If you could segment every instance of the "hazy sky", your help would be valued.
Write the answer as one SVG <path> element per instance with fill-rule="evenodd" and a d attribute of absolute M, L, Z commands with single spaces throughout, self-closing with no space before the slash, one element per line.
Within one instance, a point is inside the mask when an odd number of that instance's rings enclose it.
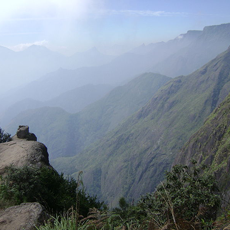
<path fill-rule="evenodd" d="M 2 1 L 0 7 L 0 46 L 4 46 L 9 47 L 15 50 L 20 50 L 32 44 L 44 45 L 51 49 L 67 54 L 71 54 L 80 51 L 84 51 L 95 46 L 102 50 L 107 47 L 115 47 L 118 51 L 120 46 L 126 49 L 139 45 L 143 43 L 148 44 L 152 42 L 165 41 L 175 38 L 179 34 L 184 33 L 188 30 L 196 29 L 200 30 L 207 25 L 215 25 L 230 22 L 230 0 L 162 0 L 158 1 L 152 0 L 8 0 Z"/>

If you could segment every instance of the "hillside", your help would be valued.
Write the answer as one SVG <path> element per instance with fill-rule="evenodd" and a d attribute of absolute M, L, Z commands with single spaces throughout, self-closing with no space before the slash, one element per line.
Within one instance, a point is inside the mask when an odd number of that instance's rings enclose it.
<path fill-rule="evenodd" d="M 173 163 L 176 164 L 191 165 L 191 159 L 196 160 L 198 164 L 204 164 L 208 166 L 209 173 L 214 173 L 222 189 L 230 189 L 229 175 L 230 165 L 230 159 L 229 161 L 230 153 L 230 95 L 228 95 L 226 99 L 218 106 L 208 118 L 205 122 L 203 126 L 192 136 L 182 149 Z"/>
<path fill-rule="evenodd" d="M 46 143 L 49 149 L 50 159 L 62 156 L 72 156 L 78 153 L 86 147 L 104 136 L 109 131 L 116 127 L 121 122 L 126 118 L 138 110 L 148 102 L 161 86 L 171 79 L 170 78 L 162 75 L 150 73 L 146 73 L 141 75 L 124 85 L 114 89 L 100 100 L 90 105 L 79 113 L 71 115 L 58 108 L 54 108 L 44 107 L 44 108 L 27 111 L 18 115 L 6 129 L 10 133 L 20 124 L 28 124 L 37 134 L 39 140 Z"/>
<path fill-rule="evenodd" d="M 187 76 L 181 76 L 174 79 L 169 82 L 158 91 L 149 103 L 120 126 L 101 140 L 75 157 L 58 159 L 53 163 L 57 169 L 61 170 L 66 169 L 66 174 L 73 174 L 81 170 L 84 170 L 84 181 L 89 190 L 93 193 L 98 193 L 103 199 L 115 204 L 122 195 L 130 199 L 137 199 L 142 194 L 153 191 L 157 184 L 162 180 L 165 170 L 169 169 L 175 157 L 179 150 L 189 138 L 193 134 L 200 128 L 207 117 L 224 99 L 230 91 L 230 49 L 229 49 L 195 72 Z"/>

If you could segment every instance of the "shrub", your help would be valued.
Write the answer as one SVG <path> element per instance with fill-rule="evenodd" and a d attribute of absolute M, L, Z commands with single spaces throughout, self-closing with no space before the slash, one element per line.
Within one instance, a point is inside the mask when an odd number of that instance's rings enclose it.
<path fill-rule="evenodd" d="M 156 191 L 152 194 L 148 194 L 142 197 L 139 204 L 144 210 L 153 217 L 155 222 L 159 225 L 163 225 L 167 222 L 176 225 L 181 223 L 178 222 L 190 224 L 190 226 L 195 226 L 195 222 L 209 222 L 216 218 L 216 213 L 221 201 L 217 185 L 213 176 L 203 174 L 204 167 L 201 168 L 195 167 L 195 161 L 193 167 L 189 168 L 187 166 L 177 165 L 173 167 L 172 171 L 166 173 L 166 181 L 157 187 Z"/>
<path fill-rule="evenodd" d="M 75 207 L 76 201 L 77 196 L 79 200 L 79 214 L 86 216 L 90 207 L 95 207 L 99 209 L 102 207 L 103 203 L 98 201 L 96 197 L 92 197 L 85 192 L 84 188 L 80 189 L 77 182 L 72 178 L 65 178 L 63 174 L 59 175 L 57 172 L 46 167 L 40 169 L 26 166 L 22 168 L 8 167 L 6 171 L 6 176 L 2 180 L 0 191 L 0 197 L 5 200 L 9 200 L 14 202 L 14 204 L 19 204 L 23 202 L 38 202 L 45 206 L 49 211 L 53 213 L 62 212 L 72 207 Z"/>
<path fill-rule="evenodd" d="M 6 134 L 2 128 L 0 128 L 0 143 L 7 142 L 11 140 L 11 135 L 7 133 Z"/>

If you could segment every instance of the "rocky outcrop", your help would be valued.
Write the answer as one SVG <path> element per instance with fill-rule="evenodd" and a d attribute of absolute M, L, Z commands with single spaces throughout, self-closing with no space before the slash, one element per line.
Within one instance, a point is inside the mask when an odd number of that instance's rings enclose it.
<path fill-rule="evenodd" d="M 199 165 L 203 164 L 208 166 L 207 170 L 210 174 L 214 174 L 220 187 L 221 191 L 230 191 L 230 179 L 229 175 L 230 169 L 230 93 L 226 98 L 213 112 L 208 118 L 203 125 L 195 134 L 191 136 L 188 142 L 186 143 L 177 156 L 173 164 L 179 164 L 191 166 L 192 165 L 191 161 L 192 159 L 196 160 Z"/>
<path fill-rule="evenodd" d="M 37 138 L 35 134 L 31 133 L 29 133 L 29 126 L 20 125 L 18 129 L 16 134 L 18 138 L 23 139 L 31 140 L 36 141 L 37 141 Z"/>
<path fill-rule="evenodd" d="M 0 213 L 0 229 L 3 230 L 36 230 L 35 226 L 39 226 L 43 224 L 45 220 L 46 220 L 50 217 L 49 216 L 45 211 L 43 207 L 38 203 L 24 203 L 22 204 L 17 206 L 13 206 Z"/>
<path fill-rule="evenodd" d="M 32 166 L 38 168 L 44 167 L 48 167 L 52 170 L 54 170 L 49 163 L 48 153 L 45 145 L 36 141 L 37 139 L 35 135 L 29 132 L 29 126 L 19 126 L 19 127 L 15 136 L 13 136 L 11 142 L 0 143 L 0 175 L 4 175 L 7 173 L 5 171 L 8 166 L 13 166 L 19 168 L 25 166 Z M 36 230 L 35 226 L 39 226 L 39 225 L 44 223 L 44 220 L 47 220 L 48 216 L 45 211 L 43 207 L 38 203 L 24 203 L 17 206 L 13 206 L 4 210 L 0 210 L 0 230 Z"/>
<path fill-rule="evenodd" d="M 9 142 L 3 143 L 0 144 L 0 175 L 4 174 L 4 171 L 6 167 L 12 165 L 16 167 L 29 166 L 39 167 L 44 166 L 50 167 L 47 149 L 47 147 L 43 144 L 34 140 L 28 139 L 29 136 L 33 136 L 37 137 L 33 134 L 29 134 L 29 127 L 27 126 L 19 126 L 19 128 L 16 135 L 11 138 L 13 139 Z"/>

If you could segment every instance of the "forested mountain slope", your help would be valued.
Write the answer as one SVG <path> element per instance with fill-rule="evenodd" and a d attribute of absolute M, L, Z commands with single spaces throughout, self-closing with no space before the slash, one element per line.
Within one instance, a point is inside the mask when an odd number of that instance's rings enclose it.
<path fill-rule="evenodd" d="M 226 190 L 230 190 L 230 179 L 229 175 L 230 167 L 230 95 L 228 95 L 226 99 L 218 106 L 208 118 L 205 122 L 203 126 L 193 135 L 185 145 L 176 158 L 174 164 L 191 165 L 191 159 L 196 160 L 198 164 L 204 164 L 208 166 L 207 169 L 208 172 L 213 174 L 214 173 L 219 184 L 222 189 Z"/>
<path fill-rule="evenodd" d="M 74 174 L 81 170 L 84 170 L 84 181 L 87 187 L 91 192 L 99 194 L 101 198 L 115 204 L 122 195 L 131 199 L 137 199 L 142 194 L 153 191 L 157 184 L 163 179 L 164 171 L 170 168 L 175 157 L 181 148 L 189 138 L 193 134 L 201 127 L 208 116 L 224 99 L 230 91 L 230 48 L 226 51 L 195 72 L 187 76 L 181 76 L 171 80 L 155 94 L 150 102 L 120 126 L 94 145 L 75 157 L 59 159 L 52 163 L 61 170 L 65 169 L 66 174 Z"/>

